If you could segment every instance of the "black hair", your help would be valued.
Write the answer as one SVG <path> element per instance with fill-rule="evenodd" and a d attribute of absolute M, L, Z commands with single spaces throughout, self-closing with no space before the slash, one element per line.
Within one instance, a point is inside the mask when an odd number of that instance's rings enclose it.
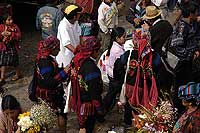
<path fill-rule="evenodd" d="M 192 106 L 197 106 L 197 100 L 194 98 L 189 99 L 185 100 L 189 103 L 192 103 Z"/>
<path fill-rule="evenodd" d="M 79 19 L 79 23 L 82 23 L 87 22 L 85 21 L 89 18 L 90 20 L 90 14 L 88 13 L 85 13 L 81 14 L 81 15 Z"/>
<path fill-rule="evenodd" d="M 7 109 L 14 110 L 18 109 L 21 110 L 21 107 L 19 103 L 15 97 L 11 95 L 7 95 L 3 97 L 2 100 L 2 110 L 5 111 Z"/>
<path fill-rule="evenodd" d="M 193 1 L 187 1 L 189 2 L 181 3 L 180 8 L 182 12 L 182 16 L 185 18 L 188 18 L 190 15 L 190 13 L 195 14 L 195 13 L 198 9 L 199 7 L 198 3 L 197 3 Z"/>
<path fill-rule="evenodd" d="M 83 8 L 79 7 L 75 9 L 68 14 L 65 13 L 64 15 L 66 19 L 72 20 L 74 17 L 75 15 L 76 17 L 79 11 L 80 13 L 82 9 Z"/>
<path fill-rule="evenodd" d="M 114 28 L 111 33 L 111 37 L 110 44 L 108 48 L 107 56 L 109 56 L 110 55 L 110 51 L 114 41 L 116 41 L 117 36 L 119 38 L 123 36 L 125 32 L 125 29 L 122 27 L 116 27 L 118 28 Z"/>
<path fill-rule="evenodd" d="M 11 16 L 12 15 L 8 13 L 4 13 L 1 18 L 1 21 L 4 23 L 7 19 L 10 15 Z"/>

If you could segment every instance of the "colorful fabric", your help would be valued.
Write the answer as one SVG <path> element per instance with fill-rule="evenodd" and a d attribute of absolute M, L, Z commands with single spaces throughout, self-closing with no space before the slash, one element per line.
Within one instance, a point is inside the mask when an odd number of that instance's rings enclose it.
<path fill-rule="evenodd" d="M 178 93 L 178 97 L 182 99 L 189 99 L 193 98 L 197 100 L 197 104 L 199 104 L 200 102 L 200 83 L 189 82 L 187 85 L 180 86 L 179 89 Z"/>
<path fill-rule="evenodd" d="M 15 131 L 14 128 L 14 124 L 13 120 L 9 118 L 10 117 L 1 111 L 0 112 L 0 130 L 1 132 L 12 133 Z"/>
<path fill-rule="evenodd" d="M 11 26 L 7 26 L 3 24 L 1 24 L 0 27 L 0 65 L 3 66 L 13 66 L 15 67 L 19 65 L 19 61 L 18 52 L 20 48 L 19 45 L 19 41 L 21 37 L 21 33 L 20 30 L 17 25 L 13 24 Z M 3 37 L 1 33 L 5 31 L 5 30 L 11 32 L 11 35 L 7 37 Z"/>
<path fill-rule="evenodd" d="M 197 109 L 189 114 L 188 115 L 186 111 L 179 119 L 176 123 L 173 129 L 173 133 L 178 133 L 182 132 L 187 133 L 196 133 L 200 132 L 200 110 L 198 107 Z"/>
<path fill-rule="evenodd" d="M 81 30 L 81 35 L 83 36 L 87 36 L 91 35 L 92 29 L 92 23 L 82 23 L 80 24 Z"/>
<path fill-rule="evenodd" d="M 85 128 L 86 124 L 87 118 L 95 114 L 96 112 L 101 111 L 102 111 L 101 101 L 102 85 L 101 74 L 99 69 L 91 58 L 88 58 L 84 60 L 79 69 L 75 69 L 77 68 L 76 66 L 72 67 L 71 68 L 71 79 L 70 77 L 72 84 L 72 95 L 70 101 L 70 108 L 72 108 L 77 114 L 78 119 L 80 128 Z M 84 83 L 85 85 L 85 86 L 83 85 Z"/>
<path fill-rule="evenodd" d="M 17 50 L 19 50 L 19 41 L 21 37 L 21 32 L 17 25 L 15 24 L 10 25 L 12 26 L 7 26 L 3 24 L 0 24 L 0 51 L 6 51 L 7 48 L 7 44 L 11 44 L 14 45 Z M 3 37 L 1 33 L 5 31 L 5 30 L 11 32 L 11 35 L 7 37 Z"/>
<path fill-rule="evenodd" d="M 100 48 L 100 44 L 96 38 L 92 36 L 84 38 L 83 39 L 83 44 L 78 46 L 76 49 L 75 55 L 73 61 L 70 68 L 71 68 L 71 77 L 70 77 L 72 85 L 72 94 L 70 102 L 70 107 L 75 111 L 76 111 L 79 122 L 80 129 L 81 128 L 86 128 L 87 130 L 87 126 L 86 122 L 89 117 L 94 115 L 97 112 L 102 110 L 101 105 L 101 100 L 102 84 L 101 73 L 99 69 L 96 65 L 94 61 L 90 58 L 92 51 L 97 50 Z"/>
<path fill-rule="evenodd" d="M 102 2 L 98 9 L 98 23 L 102 32 L 106 34 L 107 33 L 109 32 L 109 29 L 113 29 L 114 27 L 118 25 L 118 10 L 115 2 L 113 2 L 109 5 L 103 2 Z"/>
<path fill-rule="evenodd" d="M 131 76 L 131 77 L 135 75 L 135 81 L 134 86 L 126 84 L 126 94 L 129 99 L 130 104 L 135 106 L 142 105 L 147 108 L 149 109 L 151 108 L 150 103 L 155 106 L 157 105 L 158 93 L 156 82 L 156 81 L 153 74 L 152 65 L 152 50 L 150 44 L 150 35 L 151 34 L 147 33 L 147 36 L 143 38 L 144 37 L 138 37 L 138 59 L 133 59 L 131 60 L 129 66 L 130 64 L 129 76 Z M 147 83 L 150 82 L 151 82 L 151 86 Z M 141 87 L 141 82 L 144 85 L 142 86 Z"/>
<path fill-rule="evenodd" d="M 38 50 L 36 60 L 39 60 L 41 58 L 47 58 L 50 54 L 51 51 L 59 47 L 59 43 L 60 44 L 58 39 L 54 36 L 50 35 L 52 36 L 50 36 L 46 39 L 42 41 L 41 40 L 38 44 Z"/>
<path fill-rule="evenodd" d="M 76 4 L 77 4 L 83 8 L 83 12 L 85 12 L 91 14 L 93 9 L 94 1 L 95 0 L 76 0 Z"/>
<path fill-rule="evenodd" d="M 62 84 L 62 82 L 68 78 L 68 74 L 62 69 L 60 69 L 59 70 L 58 65 L 52 57 L 49 56 L 45 58 L 40 58 L 37 63 L 37 83 L 36 96 L 41 98 L 50 104 L 51 107 L 57 111 L 61 110 L 63 113 L 64 109 L 64 106 L 65 104 L 63 96 L 64 96 L 64 92 Z"/>
<path fill-rule="evenodd" d="M 17 51 L 15 47 L 11 44 L 9 44 L 10 46 L 11 47 L 6 49 L 8 50 L 4 51 L 0 51 L 0 66 L 12 66 L 17 67 L 19 64 L 19 56 Z"/>
<path fill-rule="evenodd" d="M 85 37 L 81 40 L 83 40 L 83 44 L 78 46 L 77 47 L 75 53 L 74 59 L 73 60 L 76 67 L 80 67 L 83 61 L 89 57 L 91 56 L 91 55 L 94 50 L 98 50 L 100 47 L 101 46 L 99 41 L 93 36 L 87 36 L 89 37 Z"/>

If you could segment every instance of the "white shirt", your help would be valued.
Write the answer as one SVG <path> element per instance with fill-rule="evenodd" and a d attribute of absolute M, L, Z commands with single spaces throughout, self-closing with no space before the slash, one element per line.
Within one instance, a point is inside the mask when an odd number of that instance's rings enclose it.
<path fill-rule="evenodd" d="M 108 5 L 103 2 L 102 2 L 99 8 L 98 9 L 98 23 L 100 27 L 101 30 L 105 33 L 107 33 L 109 31 L 108 28 L 113 28 L 118 25 L 118 10 L 116 5 L 114 1 L 111 5 L 111 6 Z"/>
<path fill-rule="evenodd" d="M 72 24 L 64 17 L 61 21 L 58 27 L 58 32 L 57 37 L 60 41 L 60 50 L 56 58 L 57 61 L 59 65 L 59 67 L 65 67 L 70 64 L 71 61 L 74 55 L 73 54 L 66 46 L 70 44 L 75 48 L 80 42 L 81 29 L 77 21 L 73 24 Z"/>
<path fill-rule="evenodd" d="M 108 61 L 106 65 L 107 74 L 111 77 L 113 78 L 113 74 L 114 64 L 118 57 L 119 59 L 121 55 L 124 54 L 125 50 L 124 50 L 123 46 L 119 45 L 117 42 L 113 42 L 113 44 L 111 48 L 109 58 L 108 56 Z"/>

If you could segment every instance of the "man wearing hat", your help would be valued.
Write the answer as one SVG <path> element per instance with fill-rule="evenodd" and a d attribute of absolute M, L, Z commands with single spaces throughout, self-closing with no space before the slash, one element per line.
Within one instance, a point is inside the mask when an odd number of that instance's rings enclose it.
<path fill-rule="evenodd" d="M 154 6 L 149 6 L 147 7 L 146 8 L 146 12 L 143 17 L 143 18 L 145 21 L 145 22 L 142 26 L 144 29 L 149 31 L 151 35 L 151 43 L 153 50 L 154 48 L 153 57 L 153 63 L 154 71 L 156 75 L 157 79 L 156 78 L 158 88 L 162 88 L 164 90 L 162 91 L 166 91 L 170 92 L 169 89 L 170 89 L 173 82 L 173 75 L 167 71 L 164 65 L 161 61 L 161 58 L 162 48 L 167 39 L 171 36 L 173 29 L 170 23 L 166 20 L 162 20 L 161 17 L 161 10 L 158 9 Z"/>
<path fill-rule="evenodd" d="M 59 65 L 59 67 L 65 67 L 69 64 L 70 64 L 72 57 L 73 59 L 74 54 L 73 54 L 76 47 L 80 42 L 81 29 L 79 25 L 77 20 L 79 19 L 79 14 L 82 10 L 83 9 L 77 6 L 72 4 L 72 5 L 67 6 L 65 10 L 64 11 L 64 17 L 61 21 L 58 27 L 58 32 L 57 37 L 60 41 L 60 49 L 59 53 L 56 58 L 57 61 Z"/>
<path fill-rule="evenodd" d="M 162 20 L 161 17 L 161 10 L 158 9 L 154 6 L 150 6 L 146 7 L 146 12 L 143 17 L 146 21 L 146 23 L 141 26 L 146 30 L 149 30 L 151 34 L 151 41 L 152 47 L 156 52 L 160 53 L 162 49 L 162 47 L 164 43 L 167 39 L 172 33 L 173 28 L 172 27 L 170 23 L 166 20 Z"/>

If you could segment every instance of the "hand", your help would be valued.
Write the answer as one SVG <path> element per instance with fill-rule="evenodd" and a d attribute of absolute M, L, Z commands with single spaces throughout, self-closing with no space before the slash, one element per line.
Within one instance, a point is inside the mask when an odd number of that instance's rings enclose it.
<path fill-rule="evenodd" d="M 11 32 L 6 31 L 6 36 L 10 36 L 11 34 Z"/>
<path fill-rule="evenodd" d="M 11 34 L 11 32 L 5 31 L 1 33 L 3 37 L 4 36 L 10 36 Z"/>
<path fill-rule="evenodd" d="M 67 73 L 68 73 L 70 65 L 66 65 L 68 66 L 64 67 L 64 71 Z"/>
<path fill-rule="evenodd" d="M 194 59 L 193 57 L 194 60 L 199 57 L 200 53 L 199 51 L 196 51 L 194 54 Z"/>
<path fill-rule="evenodd" d="M 138 25 L 140 24 L 141 20 L 139 18 L 135 18 L 134 21 L 135 24 Z"/>
<path fill-rule="evenodd" d="M 197 22 L 200 22 L 200 16 L 197 16 Z"/>
<path fill-rule="evenodd" d="M 147 31 L 148 31 L 150 27 L 145 21 L 144 24 L 142 26 L 143 29 Z"/>
<path fill-rule="evenodd" d="M 5 31 L 1 33 L 2 36 L 6 36 L 6 31 Z"/>
<path fill-rule="evenodd" d="M 20 128 L 18 127 L 17 131 L 14 133 L 20 133 Z"/>

